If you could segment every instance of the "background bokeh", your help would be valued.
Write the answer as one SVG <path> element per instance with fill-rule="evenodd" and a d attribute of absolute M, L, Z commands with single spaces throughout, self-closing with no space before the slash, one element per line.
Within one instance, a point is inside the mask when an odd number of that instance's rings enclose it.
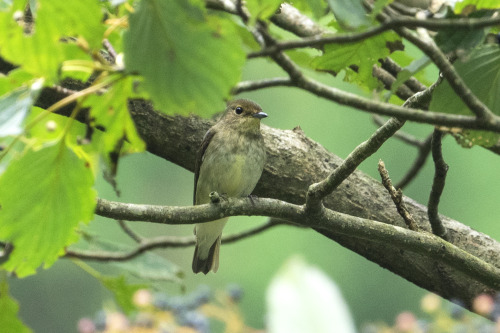
<path fill-rule="evenodd" d="M 193 248 L 156 251 L 178 265 L 185 271 L 184 291 L 189 292 L 201 284 L 223 290 L 229 283 L 237 283 L 246 291 L 241 306 L 248 325 L 259 328 L 264 327 L 266 310 L 265 299 L 266 288 L 274 275 L 286 260 L 293 255 L 300 254 L 310 263 L 323 270 L 337 283 L 343 294 L 358 327 L 364 322 L 381 320 L 391 323 L 396 314 L 404 310 L 419 311 L 419 301 L 425 291 L 313 231 L 281 226 L 236 243 L 224 245 L 221 251 L 221 266 L 218 274 L 194 275 L 190 271 Z M 12 295 L 21 303 L 20 316 L 36 332 L 74 332 L 79 318 L 93 316 L 99 309 L 112 306 L 110 294 L 93 278 L 69 260 L 61 260 L 48 270 L 40 270 L 38 274 L 21 280 L 10 279 Z M 369 114 L 332 103 L 294 88 L 272 88 L 241 95 L 258 102 L 269 115 L 264 121 L 265 125 L 288 130 L 299 125 L 307 135 L 341 157 L 346 157 L 353 148 L 368 138 L 375 128 Z M 500 187 L 500 175 L 497 156 L 481 148 L 461 149 L 451 137 L 445 137 L 443 145 L 444 157 L 450 168 L 440 207 L 440 212 L 500 240 L 498 192 Z M 146 152 L 124 158 L 120 163 L 118 181 L 122 196 L 118 199 L 109 185 L 100 177 L 96 186 L 100 197 L 126 202 L 171 205 L 191 205 L 193 174 L 179 167 Z M 362 164 L 360 169 L 377 179 L 377 159 L 383 159 L 394 181 L 398 181 L 410 166 L 417 151 L 392 138 L 377 153 Z M 403 193 L 422 203 L 427 202 L 433 175 L 433 164 L 428 160 L 425 168 Z M 192 226 L 165 226 L 143 223 L 131 223 L 132 227 L 143 235 L 192 235 Z M 265 60 L 251 60 L 244 71 L 243 79 L 253 79 L 285 75 L 280 70 Z M 124 242 L 128 241 L 114 221 L 96 217 L 90 229 L 104 237 Z M 265 218 L 232 218 L 225 230 L 225 234 L 249 228 L 263 222 Z M 359 89 L 331 76 L 317 75 L 324 82 L 352 92 L 363 94 Z M 433 130 L 429 125 L 406 124 L 404 130 L 422 138 Z M 181 285 L 164 283 L 161 287 L 171 294 L 182 294 Z M 91 264 L 96 268 L 111 274 L 120 274 L 105 264 Z M 431 81 L 438 73 L 431 69 L 426 72 Z"/>

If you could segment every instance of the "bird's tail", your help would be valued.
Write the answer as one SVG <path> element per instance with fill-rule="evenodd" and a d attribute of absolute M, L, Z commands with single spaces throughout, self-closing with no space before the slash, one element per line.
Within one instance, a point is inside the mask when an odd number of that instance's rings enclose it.
<path fill-rule="evenodd" d="M 200 244 L 196 243 L 193 259 L 192 268 L 194 273 L 202 272 L 206 275 L 211 269 L 214 273 L 218 271 L 219 263 L 219 256 L 221 240 L 221 237 L 219 236 L 210 248 L 208 252 L 208 256 L 203 258 L 201 255 Z"/>
<path fill-rule="evenodd" d="M 223 218 L 218 220 L 205 223 L 197 224 L 195 227 L 196 243 L 193 260 L 192 267 L 194 273 L 202 272 L 206 274 L 210 271 L 217 272 L 219 265 L 219 255 L 221 243 L 221 237 L 222 231 L 228 219 L 229 218 Z"/>

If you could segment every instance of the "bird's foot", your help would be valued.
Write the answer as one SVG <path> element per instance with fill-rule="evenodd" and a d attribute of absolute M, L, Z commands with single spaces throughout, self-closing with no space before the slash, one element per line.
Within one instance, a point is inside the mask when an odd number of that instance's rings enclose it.
<path fill-rule="evenodd" d="M 226 193 L 219 194 L 218 192 L 214 191 L 210 193 L 209 196 L 211 203 L 217 204 L 221 202 L 222 201 L 227 201 L 228 199 L 228 197 Z"/>
<path fill-rule="evenodd" d="M 258 196 L 250 194 L 249 196 L 248 194 L 248 197 L 250 200 L 252 204 L 252 205 L 256 205 L 255 204 L 254 200 L 258 200 Z"/>

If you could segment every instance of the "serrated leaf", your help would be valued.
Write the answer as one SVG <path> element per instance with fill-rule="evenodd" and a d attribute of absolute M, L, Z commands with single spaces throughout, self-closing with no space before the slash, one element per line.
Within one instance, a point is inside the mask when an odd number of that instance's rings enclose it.
<path fill-rule="evenodd" d="M 181 278 L 183 277 L 183 272 L 179 267 L 167 259 L 152 252 L 149 251 L 125 261 L 113 261 L 110 264 L 121 269 L 138 278 L 146 282 L 168 281 L 177 283 L 181 282 Z M 78 249 L 85 251 L 126 252 L 133 250 L 133 246 L 126 246 L 122 244 L 115 243 L 107 240 L 103 240 L 92 237 L 88 241 L 72 247 L 73 250 L 78 251 Z"/>
<path fill-rule="evenodd" d="M 355 66 L 357 70 L 355 77 L 355 81 L 360 83 L 365 86 L 372 88 L 376 87 L 378 84 L 377 80 L 372 76 L 372 69 L 373 65 L 378 63 L 378 60 L 386 57 L 391 53 L 392 45 L 400 41 L 399 36 L 392 32 L 388 32 L 383 34 L 354 43 L 338 44 L 330 44 L 325 46 L 323 55 L 314 59 L 311 65 L 317 70 L 337 73 L 342 70 L 347 69 L 351 66 Z"/>
<path fill-rule="evenodd" d="M 337 21 L 342 28 L 348 30 L 357 30 L 362 27 L 369 26 L 371 22 L 367 13 L 362 4 L 362 0 L 328 0 L 328 3 Z"/>
<path fill-rule="evenodd" d="M 34 31 L 33 35 L 27 35 L 15 19 L 16 12 L 25 6 L 25 1 L 18 1 L 7 11 L 0 13 L 0 55 L 13 64 L 21 65 L 23 69 L 36 76 L 41 76 L 53 81 L 57 77 L 59 68 L 63 61 L 68 59 L 85 58 L 90 58 L 72 42 L 67 39 L 63 42 L 62 38 L 83 36 L 92 50 L 98 48 L 105 28 L 101 22 L 102 17 L 101 8 L 98 2 L 93 0 L 79 1 L 51 0 L 40 0 L 36 9 L 36 15 Z"/>
<path fill-rule="evenodd" d="M 245 2 L 247 7 L 251 15 L 251 18 L 254 20 L 258 19 L 265 20 L 274 15 L 280 6 L 282 1 L 280 0 L 249 0 Z"/>
<path fill-rule="evenodd" d="M 31 329 L 24 325 L 18 317 L 19 306 L 17 302 L 13 299 L 9 293 L 9 287 L 5 277 L 0 277 L 0 309 L 2 309 L 0 312 L 0 325 L 3 333 L 28 333 L 32 332 Z M 5 275 L 1 271 L 0 275 Z"/>
<path fill-rule="evenodd" d="M 299 11 L 307 14 L 309 12 L 311 13 L 313 17 L 317 19 L 325 15 L 326 13 L 327 4 L 322 0 L 305 0 L 303 1 L 293 2 L 293 6 L 297 8 Z"/>
<path fill-rule="evenodd" d="M 500 115 L 500 50 L 497 45 L 487 45 L 472 51 L 466 58 L 456 61 L 454 65 L 456 70 L 473 93 L 496 115 Z M 443 81 L 434 91 L 430 107 L 432 111 L 463 115 L 471 115 L 473 114 L 461 99 L 455 93 L 447 81 Z M 465 131 L 461 134 L 469 143 L 480 144 L 481 146 L 488 147 L 494 145 L 500 140 L 500 134 L 488 135 L 481 131 Z"/>
<path fill-rule="evenodd" d="M 130 28 L 124 37 L 125 62 L 127 70 L 140 73 L 144 78 L 144 87 L 152 99 L 157 109 L 169 114 L 185 114 L 194 113 L 205 117 L 224 108 L 223 99 L 229 96 L 230 89 L 240 78 L 245 58 L 238 35 L 232 31 L 232 23 L 221 18 L 207 16 L 202 7 L 204 3 L 197 1 L 173 0 L 169 1 L 157 0 L 142 0 L 137 11 L 129 17 Z"/>
<path fill-rule="evenodd" d="M 64 247 L 73 243 L 79 238 L 74 230 L 81 222 L 86 223 L 92 219 L 94 213 L 96 193 L 92 188 L 93 182 L 93 174 L 88 162 L 85 158 L 80 157 L 71 149 L 66 146 L 60 140 L 46 145 L 42 148 L 37 150 L 29 149 L 19 159 L 12 161 L 7 169 L 0 178 L 0 233 L 2 240 L 14 243 L 14 249 L 3 266 L 7 270 L 15 272 L 20 278 L 34 273 L 37 268 L 43 264 L 45 268 L 50 267 L 64 251 Z"/>
<path fill-rule="evenodd" d="M 140 289 L 144 289 L 148 287 L 147 285 L 143 284 L 131 284 L 127 282 L 124 276 L 114 277 L 106 276 L 102 276 L 98 278 L 105 287 L 110 291 L 111 291 L 116 301 L 125 313 L 130 314 L 135 308 L 133 301 L 133 296 L 136 291 Z"/>
<path fill-rule="evenodd" d="M 23 122 L 28 112 L 38 97 L 42 86 L 42 81 L 38 81 L 30 86 L 21 87 L 0 97 L 0 136 L 17 135 L 23 132 Z"/>
<path fill-rule="evenodd" d="M 95 119 L 94 123 L 105 130 L 99 137 L 99 140 L 94 140 L 99 152 L 101 152 L 109 163 L 109 154 L 115 151 L 118 145 L 126 141 L 128 152 L 140 152 L 145 150 L 145 144 L 138 134 L 128 109 L 128 99 L 138 96 L 133 91 L 133 87 L 134 83 L 132 77 L 126 77 L 114 83 L 109 90 L 103 94 L 89 96 L 85 101 L 84 105 L 91 108 L 91 116 Z"/>
<path fill-rule="evenodd" d="M 457 2 L 454 7 L 455 14 L 456 13 L 462 13 L 466 8 L 469 12 L 470 10 L 491 9 L 496 9 L 500 8 L 500 4 L 498 0 L 462 0 L 464 1 Z"/>

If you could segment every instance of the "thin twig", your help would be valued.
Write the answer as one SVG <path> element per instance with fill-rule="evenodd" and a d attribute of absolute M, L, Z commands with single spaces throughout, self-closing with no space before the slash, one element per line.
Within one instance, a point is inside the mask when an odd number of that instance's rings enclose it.
<path fill-rule="evenodd" d="M 128 226 L 124 220 L 119 220 L 117 221 L 122 230 L 132 239 L 136 242 L 139 243 L 141 243 L 143 239 L 143 237 L 139 235 Z"/>
<path fill-rule="evenodd" d="M 111 64 L 116 64 L 117 54 L 114 48 L 108 39 L 104 38 L 102 43 L 108 53 L 110 59 L 109 59 Z"/>
<path fill-rule="evenodd" d="M 304 76 L 301 70 L 293 63 L 289 57 L 281 52 L 271 54 L 271 58 L 284 70 L 288 73 L 294 85 L 315 95 L 329 100 L 361 110 L 373 113 L 424 123 L 435 125 L 441 125 L 449 127 L 457 127 L 471 129 L 478 129 L 489 130 L 495 132 L 500 132 L 500 117 L 496 116 L 491 119 L 484 119 L 473 116 L 456 115 L 437 112 L 422 112 L 421 107 L 417 109 L 410 107 L 403 107 L 392 104 L 370 100 L 341 90 L 324 84 Z M 265 39 L 268 45 L 273 45 L 275 42 L 265 29 L 265 26 L 260 25 L 259 31 Z M 430 94 L 425 93 L 429 96 L 428 100 L 430 101 Z"/>
<path fill-rule="evenodd" d="M 68 96 L 74 94 L 78 92 L 78 91 L 66 88 L 59 85 L 54 84 L 52 87 L 54 90 L 60 93 Z"/>
<path fill-rule="evenodd" d="M 380 61 L 382 68 L 383 68 L 395 77 L 397 77 L 399 73 L 404 69 L 402 67 L 389 57 L 388 57 Z M 425 90 L 427 87 L 419 81 L 413 77 L 411 77 L 403 83 L 415 93 Z"/>
<path fill-rule="evenodd" d="M 470 89 L 456 71 L 451 63 L 440 49 L 436 46 L 432 40 L 423 40 L 412 33 L 408 28 L 409 26 L 403 26 L 394 28 L 395 31 L 402 37 L 406 39 L 416 46 L 428 56 L 439 69 L 457 95 L 469 108 L 478 118 L 484 119 L 487 121 L 494 119 L 495 115 L 491 111 Z M 388 23 L 395 19 L 394 17 L 389 17 L 388 15 L 381 13 L 378 16 L 383 23 Z M 500 20 L 500 17 L 496 17 L 495 20 Z M 429 26 L 423 26 L 421 27 L 429 28 Z M 417 21 L 423 21 L 418 19 L 417 19 Z M 492 19 L 486 19 L 489 21 Z"/>
<path fill-rule="evenodd" d="M 243 81 L 237 84 L 232 90 L 232 94 L 238 94 L 244 92 L 252 91 L 265 88 L 281 86 L 293 86 L 291 80 L 287 77 L 282 77 L 284 78 L 279 77 L 279 78 L 266 79 L 262 80 L 248 81 Z"/>
<path fill-rule="evenodd" d="M 418 154 L 411 167 L 406 173 L 401 180 L 397 183 L 395 187 L 403 189 L 416 177 L 424 165 L 427 159 L 430 154 L 431 148 L 432 132 L 425 140 L 421 140 L 410 134 L 400 130 L 395 133 L 394 137 L 409 145 L 416 147 L 418 151 Z M 373 119 L 376 124 L 380 126 L 384 124 L 384 119 L 378 115 L 374 115 Z"/>
<path fill-rule="evenodd" d="M 327 44 L 334 44 L 351 43 L 363 40 L 393 29 L 398 29 L 402 27 L 409 28 L 415 28 L 419 27 L 434 30 L 456 28 L 479 29 L 500 24 L 500 17 L 476 19 L 428 19 L 424 20 L 415 18 L 401 17 L 392 17 L 386 20 L 380 25 L 370 28 L 362 32 L 356 33 L 346 33 L 327 36 L 316 36 L 303 38 L 299 40 L 286 41 L 277 43 L 262 50 L 251 54 L 249 58 L 257 57 L 268 56 L 279 51 L 309 47 L 319 48 Z"/>
<path fill-rule="evenodd" d="M 418 154 L 411 167 L 406 173 L 400 181 L 396 184 L 396 188 L 405 188 L 419 173 L 422 169 L 429 155 L 430 155 L 431 147 L 432 134 L 428 136 L 428 137 L 418 148 Z"/>
<path fill-rule="evenodd" d="M 445 162 L 442 155 L 442 146 L 441 144 L 443 133 L 435 128 L 432 138 L 432 155 L 435 167 L 435 173 L 428 203 L 428 217 L 434 234 L 446 240 L 447 238 L 447 231 L 440 218 L 438 212 L 438 208 L 440 200 L 445 184 L 446 175 L 448 170 L 448 166 Z"/>
<path fill-rule="evenodd" d="M 325 208 L 318 214 L 308 214 L 304 207 L 275 199 L 261 198 L 253 203 L 247 198 L 229 198 L 217 205 L 211 204 L 183 207 L 175 207 L 127 204 L 98 199 L 96 213 L 103 216 L 118 219 L 126 217 L 127 220 L 155 222 L 170 224 L 188 224 L 209 222 L 222 216 L 232 216 L 245 215 L 268 216 L 287 220 L 308 227 L 328 230 L 332 232 L 362 239 L 368 239 L 372 242 L 385 243 L 390 242 L 394 246 L 426 256 L 430 259 L 437 258 L 443 263 L 471 277 L 476 281 L 496 290 L 500 289 L 500 269 L 440 238 L 426 233 L 416 233 L 400 227 L 359 217 L 348 215 Z"/>
<path fill-rule="evenodd" d="M 379 160 L 378 166 L 378 170 L 382 180 L 382 183 L 389 193 L 391 198 L 395 205 L 398 212 L 403 219 L 410 230 L 417 231 L 419 230 L 417 225 L 412 216 L 409 212 L 403 200 L 403 194 L 401 189 L 396 190 L 393 185 L 387 170 L 383 161 Z"/>
<path fill-rule="evenodd" d="M 394 138 L 396 138 L 405 143 L 409 145 L 414 146 L 418 148 L 422 146 L 424 142 L 416 137 L 408 133 L 401 130 L 399 130 L 394 134 Z M 382 117 L 377 115 L 374 115 L 372 119 L 376 125 L 381 126 L 387 121 Z"/>
<path fill-rule="evenodd" d="M 105 251 L 72 250 L 68 249 L 66 250 L 65 257 L 70 258 L 75 258 L 98 261 L 124 261 L 129 260 L 140 255 L 146 251 L 161 248 L 180 248 L 194 246 L 195 244 L 195 240 L 194 236 L 179 237 L 165 236 L 161 236 L 162 237 L 148 238 L 149 239 L 142 238 L 138 246 L 128 251 L 117 252 Z M 276 219 L 270 219 L 269 221 L 257 227 L 248 230 L 223 237 L 221 242 L 224 244 L 232 243 L 255 235 L 276 226 L 283 224 Z"/>
<path fill-rule="evenodd" d="M 390 91 L 393 85 L 397 78 L 383 68 L 376 66 L 378 65 L 373 65 L 372 70 L 372 75 L 384 84 L 384 88 Z M 411 89 L 405 84 L 403 83 L 396 89 L 395 93 L 400 99 L 405 100 L 412 96 L 415 92 Z"/>
<path fill-rule="evenodd" d="M 384 125 L 377 129 L 373 135 L 366 141 L 357 146 L 348 156 L 341 165 L 336 168 L 327 178 L 320 182 L 310 186 L 306 198 L 306 207 L 317 209 L 323 198 L 337 188 L 349 175 L 353 173 L 360 163 L 377 151 L 387 139 L 391 137 L 406 123 L 396 118 L 390 118 Z"/>

